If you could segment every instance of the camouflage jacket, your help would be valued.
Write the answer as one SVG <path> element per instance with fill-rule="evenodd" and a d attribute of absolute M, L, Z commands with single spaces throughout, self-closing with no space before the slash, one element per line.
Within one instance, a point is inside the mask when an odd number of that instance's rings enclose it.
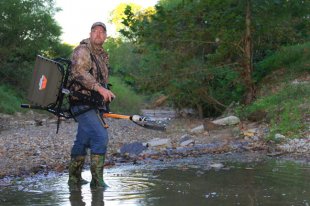
<path fill-rule="evenodd" d="M 94 48 L 91 43 L 89 39 L 84 39 L 86 40 L 81 41 L 79 46 L 74 49 L 71 59 L 72 63 L 71 67 L 71 71 L 69 77 L 69 85 L 71 91 L 78 91 L 82 93 L 87 95 L 91 95 L 91 91 L 95 89 L 97 85 L 104 85 L 108 83 L 108 54 L 101 48 Z M 94 55 L 97 60 L 99 66 L 99 70 L 101 73 L 103 78 L 100 80 L 96 63 L 92 60 L 90 52 Z M 77 100 L 77 98 L 73 97 L 72 100 Z"/>

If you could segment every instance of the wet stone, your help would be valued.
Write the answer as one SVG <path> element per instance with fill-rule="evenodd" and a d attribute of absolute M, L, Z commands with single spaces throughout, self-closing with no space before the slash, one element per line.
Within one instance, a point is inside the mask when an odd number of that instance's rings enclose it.
<path fill-rule="evenodd" d="M 142 144 L 144 143 L 138 142 L 134 142 L 132 143 L 124 144 L 120 149 L 121 154 L 124 155 L 126 153 L 128 153 L 130 155 L 135 154 L 133 155 L 138 155 L 143 152 L 143 151 L 147 149 L 147 147 Z"/>

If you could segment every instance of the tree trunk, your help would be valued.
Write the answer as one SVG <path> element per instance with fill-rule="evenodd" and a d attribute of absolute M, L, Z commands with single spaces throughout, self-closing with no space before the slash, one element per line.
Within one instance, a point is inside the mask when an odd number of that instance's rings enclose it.
<path fill-rule="evenodd" d="M 246 89 L 245 105 L 251 103 L 254 99 L 255 95 L 255 91 L 253 82 L 252 78 L 253 66 L 253 62 L 252 55 L 253 57 L 251 30 L 251 0 L 247 0 L 246 11 L 246 18 L 245 22 L 246 26 L 245 41 L 244 48 L 245 46 L 244 52 L 245 50 L 244 65 L 244 78 Z"/>
<path fill-rule="evenodd" d="M 203 112 L 203 108 L 201 104 L 197 104 L 197 109 L 199 117 L 200 118 L 202 119 L 204 116 Z"/>

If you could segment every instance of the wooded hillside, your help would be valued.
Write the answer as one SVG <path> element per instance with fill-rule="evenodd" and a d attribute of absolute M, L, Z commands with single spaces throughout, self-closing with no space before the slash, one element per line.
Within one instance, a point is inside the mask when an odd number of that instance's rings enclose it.
<path fill-rule="evenodd" d="M 121 5 L 111 16 L 112 22 L 117 23 L 121 36 L 114 38 L 109 38 L 105 46 L 110 54 L 110 65 L 112 69 L 112 75 L 119 78 L 138 93 L 145 95 L 157 96 L 162 95 L 168 97 L 169 105 L 177 109 L 192 108 L 196 110 L 201 117 L 221 114 L 231 102 L 252 103 L 256 98 L 256 88 L 261 79 L 273 71 L 265 67 L 260 63 L 281 48 L 293 45 L 304 44 L 310 41 L 310 1 L 298 0 L 292 1 L 280 0 L 160 0 L 155 7 L 143 10 L 133 3 L 127 6 Z M 61 29 L 54 19 L 54 14 L 59 10 L 55 6 L 54 0 L 13 0 L 0 2 L 0 8 L 1 14 L 0 23 L 0 84 L 15 88 L 25 94 L 36 55 L 40 54 L 49 58 L 60 57 L 68 58 L 72 50 L 71 46 L 60 42 Z M 309 71 L 309 67 L 305 67 L 301 70 Z"/>
<path fill-rule="evenodd" d="M 131 53 L 126 54 L 137 60 L 133 64 L 129 61 L 124 64 L 118 63 L 118 71 L 132 77 L 140 90 L 149 93 L 158 92 L 168 96 L 173 105 L 177 108 L 191 107 L 197 109 L 200 113 L 205 115 L 219 113 L 233 101 L 240 101 L 248 105 L 257 97 L 255 93 L 257 82 L 270 72 L 256 65 L 261 61 L 283 46 L 303 43 L 309 41 L 309 25 L 310 2 L 299 0 L 295 1 L 277 0 L 246 1 L 232 0 L 217 1 L 211 0 L 200 1 L 196 0 L 161 0 L 154 11 L 145 11 L 133 13 L 129 5 L 125 10 L 126 18 L 123 19 L 124 28 L 120 30 L 124 37 L 123 41 L 120 45 L 120 50 L 125 44 L 128 50 L 129 46 Z"/>

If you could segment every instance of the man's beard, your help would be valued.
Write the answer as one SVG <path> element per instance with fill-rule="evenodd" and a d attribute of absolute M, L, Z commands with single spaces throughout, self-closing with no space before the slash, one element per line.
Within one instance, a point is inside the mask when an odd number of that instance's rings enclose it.
<path fill-rule="evenodd" d="M 105 41 L 97 38 L 95 39 L 94 39 L 93 43 L 98 46 L 102 46 L 102 45 L 104 42 Z"/>

